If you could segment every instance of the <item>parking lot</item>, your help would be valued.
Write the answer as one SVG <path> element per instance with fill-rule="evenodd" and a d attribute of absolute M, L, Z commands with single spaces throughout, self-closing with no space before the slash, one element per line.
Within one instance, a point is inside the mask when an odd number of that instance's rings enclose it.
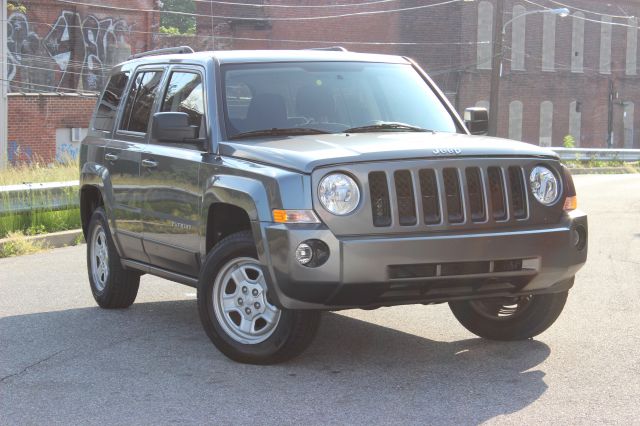
<path fill-rule="evenodd" d="M 137 301 L 129 310 L 103 311 L 94 304 L 86 277 L 85 246 L 58 249 L 40 254 L 0 260 L 0 424 L 154 424 L 177 423 L 254 424 L 342 423 L 359 424 L 457 424 L 640 423 L 640 374 L 640 310 L 640 175 L 592 175 L 575 177 L 581 208 L 589 212 L 590 250 L 588 263 L 578 276 L 563 314 L 554 326 L 535 340 L 513 343 L 493 343 L 476 338 L 456 322 L 446 305 L 399 307 L 325 314 L 316 341 L 302 356 L 286 364 L 264 367 L 235 364 L 216 351 L 200 327 L 194 289 L 149 276 L 143 277 Z"/>

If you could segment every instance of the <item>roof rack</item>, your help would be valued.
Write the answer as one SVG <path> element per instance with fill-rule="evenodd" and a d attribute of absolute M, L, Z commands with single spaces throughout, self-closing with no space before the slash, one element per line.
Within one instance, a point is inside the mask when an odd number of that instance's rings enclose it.
<path fill-rule="evenodd" d="M 305 50 L 309 50 L 328 51 L 338 51 L 347 52 L 349 51 L 345 48 L 341 46 L 334 46 L 330 47 L 325 47 L 313 48 L 303 49 Z"/>
<path fill-rule="evenodd" d="M 164 48 L 143 52 L 129 56 L 127 60 L 137 59 L 142 57 L 162 55 L 169 54 L 183 54 L 194 53 L 194 51 L 191 47 L 187 46 L 176 47 Z"/>

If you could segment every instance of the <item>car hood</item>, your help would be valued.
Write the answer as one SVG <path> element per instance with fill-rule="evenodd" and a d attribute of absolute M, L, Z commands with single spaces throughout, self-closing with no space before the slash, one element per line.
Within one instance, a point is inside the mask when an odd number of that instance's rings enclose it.
<path fill-rule="evenodd" d="M 510 156 L 558 158 L 557 154 L 550 150 L 526 143 L 491 137 L 450 133 L 396 132 L 381 132 L 379 133 L 329 134 L 254 139 L 220 142 L 220 154 L 226 155 L 308 173 L 319 167 L 347 163 L 414 159 L 423 158 L 462 157 L 478 156 L 487 157 L 506 157 Z"/>

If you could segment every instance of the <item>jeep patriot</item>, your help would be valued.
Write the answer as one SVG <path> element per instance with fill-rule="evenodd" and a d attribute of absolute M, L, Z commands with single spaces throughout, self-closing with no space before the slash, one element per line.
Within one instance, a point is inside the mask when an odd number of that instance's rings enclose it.
<path fill-rule="evenodd" d="M 448 303 L 455 317 L 466 328 L 482 338 L 508 341 L 532 338 L 547 329 L 560 315 L 576 274 L 587 258 L 587 216 L 578 210 L 573 179 L 553 151 L 525 143 L 485 136 L 489 114 L 482 108 L 468 108 L 462 119 L 430 78 L 416 63 L 406 57 L 348 52 L 343 49 L 193 52 L 190 48 L 172 48 L 138 54 L 114 68 L 97 105 L 87 137 L 81 144 L 81 216 L 87 244 L 88 279 L 95 300 L 102 308 L 126 308 L 135 301 L 141 274 L 151 274 L 197 288 L 197 302 L 202 325 L 214 345 L 229 358 L 241 362 L 263 364 L 282 362 L 299 354 L 310 344 L 317 330 L 321 311 L 403 305 Z"/>

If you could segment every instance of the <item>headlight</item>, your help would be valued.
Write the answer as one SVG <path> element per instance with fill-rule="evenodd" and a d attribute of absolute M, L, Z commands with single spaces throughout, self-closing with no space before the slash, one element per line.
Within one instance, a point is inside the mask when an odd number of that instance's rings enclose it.
<path fill-rule="evenodd" d="M 553 204 L 558 200 L 559 194 L 559 190 L 558 179 L 552 171 L 545 167 L 541 166 L 537 166 L 532 171 L 530 175 L 530 186 L 533 194 L 538 201 L 543 204 L 548 206 Z"/>
<path fill-rule="evenodd" d="M 318 190 L 318 196 L 321 203 L 326 210 L 336 215 L 345 215 L 354 211 L 358 205 L 360 198 L 360 194 L 358 186 L 353 178 L 341 173 L 333 173 L 324 177 L 320 182 Z"/>

